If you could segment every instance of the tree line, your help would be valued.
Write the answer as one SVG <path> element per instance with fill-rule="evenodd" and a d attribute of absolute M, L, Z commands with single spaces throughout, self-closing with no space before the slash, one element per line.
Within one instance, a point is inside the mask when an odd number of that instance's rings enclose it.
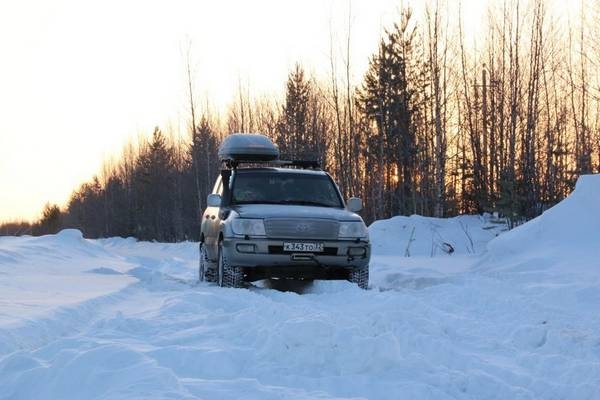
<path fill-rule="evenodd" d="M 384 32 L 366 72 L 359 83 L 352 83 L 350 34 L 342 63 L 331 51 L 329 80 L 324 81 L 308 75 L 299 63 L 288 74 L 283 100 L 252 96 L 242 87 L 224 117 L 196 106 L 193 77 L 188 54 L 189 136 L 184 141 L 157 127 L 149 138 L 126 146 L 119 161 L 106 164 L 101 175 L 77 188 L 64 211 L 45 214 L 38 226 L 78 227 L 86 237 L 133 236 L 145 240 L 173 241 L 198 239 L 200 216 L 220 167 L 216 156 L 220 141 L 230 132 L 260 132 L 272 138 L 282 153 L 291 158 L 314 158 L 336 179 L 344 196 L 362 196 L 366 222 L 398 215 L 417 214 L 442 217 L 466 213 L 499 212 L 513 225 L 534 217 L 569 195 L 579 175 L 600 172 L 600 107 L 597 68 L 600 52 L 593 33 L 598 9 L 595 4 L 583 4 L 579 15 L 566 22 L 558 10 L 550 9 L 543 0 L 507 0 L 489 7 L 480 45 L 469 45 L 464 30 L 465 23 L 461 10 L 452 9 L 440 0 L 429 2 L 419 19 L 408 8 L 401 11 L 397 22 Z"/>

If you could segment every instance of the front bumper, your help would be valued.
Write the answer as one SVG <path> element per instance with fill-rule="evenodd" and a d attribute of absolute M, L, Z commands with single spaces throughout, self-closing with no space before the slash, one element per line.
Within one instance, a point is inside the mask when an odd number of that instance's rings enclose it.
<path fill-rule="evenodd" d="M 251 238 L 225 238 L 223 242 L 223 252 L 228 261 L 232 265 L 246 268 L 273 267 L 300 267 L 305 266 L 329 268 L 334 267 L 363 267 L 369 264 L 371 250 L 369 241 L 343 240 L 328 241 L 324 240 L 306 240 Z M 323 243 L 324 252 L 290 252 L 282 250 L 284 242 L 294 242 Z"/>

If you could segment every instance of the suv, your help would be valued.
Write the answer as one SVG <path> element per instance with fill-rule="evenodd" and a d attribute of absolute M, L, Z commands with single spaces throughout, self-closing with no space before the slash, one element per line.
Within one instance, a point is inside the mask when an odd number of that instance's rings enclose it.
<path fill-rule="evenodd" d="M 216 181 L 213 191 L 207 198 L 207 207 L 203 214 L 201 225 L 199 277 L 201 281 L 215 282 L 224 287 L 241 287 L 243 282 L 271 278 L 322 279 L 347 279 L 365 290 L 368 286 L 370 250 L 368 231 L 361 217 L 356 214 L 362 207 L 361 199 L 351 197 L 346 205 L 337 186 L 329 174 L 319 169 L 316 163 L 303 161 L 281 161 L 276 146 L 266 136 L 255 134 L 232 134 L 225 138 L 219 150 L 219 158 L 225 165 Z"/>

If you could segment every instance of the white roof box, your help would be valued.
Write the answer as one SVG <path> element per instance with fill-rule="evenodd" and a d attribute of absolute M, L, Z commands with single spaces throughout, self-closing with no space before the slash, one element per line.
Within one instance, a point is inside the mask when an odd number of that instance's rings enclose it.
<path fill-rule="evenodd" d="M 258 134 L 235 133 L 226 137 L 219 148 L 218 154 L 220 161 L 235 161 L 233 162 L 248 161 L 252 162 L 259 161 L 271 161 L 279 158 L 279 152 L 277 146 L 266 136 Z"/>

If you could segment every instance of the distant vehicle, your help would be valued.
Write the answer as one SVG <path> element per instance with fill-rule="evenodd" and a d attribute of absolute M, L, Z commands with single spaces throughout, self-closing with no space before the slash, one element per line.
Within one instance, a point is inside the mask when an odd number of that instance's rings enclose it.
<path fill-rule="evenodd" d="M 360 198 L 351 198 L 345 204 L 338 187 L 329 174 L 319 169 L 315 161 L 281 161 L 277 148 L 268 137 L 257 134 L 230 134 L 223 142 L 219 150 L 219 157 L 224 166 L 207 201 L 207 207 L 203 214 L 201 226 L 199 276 L 200 281 L 216 282 L 222 287 L 240 287 L 244 283 L 268 278 L 323 279 L 345 279 L 357 284 L 360 288 L 367 289 L 369 277 L 370 243 L 367 227 L 357 213 L 363 207 Z"/>

